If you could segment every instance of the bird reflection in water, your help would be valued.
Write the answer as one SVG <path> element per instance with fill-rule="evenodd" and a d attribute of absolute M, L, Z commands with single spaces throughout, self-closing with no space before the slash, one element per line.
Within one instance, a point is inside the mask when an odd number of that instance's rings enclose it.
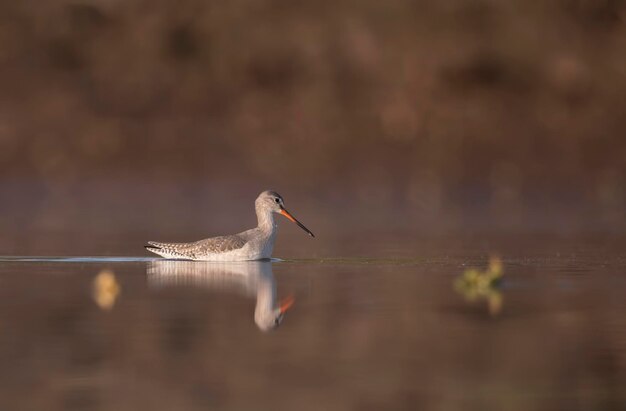
<path fill-rule="evenodd" d="M 267 331 L 274 329 L 280 325 L 286 312 L 293 304 L 295 300 L 292 295 L 277 303 L 276 285 L 272 270 L 272 263 L 268 261 L 230 262 L 208 262 L 165 260 L 150 261 L 147 266 L 147 276 L 149 284 L 154 287 L 187 286 L 238 293 L 243 295 L 256 297 L 254 320 L 260 330 Z"/>

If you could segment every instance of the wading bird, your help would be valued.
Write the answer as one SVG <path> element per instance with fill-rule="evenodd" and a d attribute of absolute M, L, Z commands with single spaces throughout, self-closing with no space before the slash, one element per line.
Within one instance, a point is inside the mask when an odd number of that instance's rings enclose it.
<path fill-rule="evenodd" d="M 255 208 L 258 220 L 258 227 L 233 235 L 213 237 L 190 243 L 168 243 L 149 241 L 145 248 L 154 253 L 167 258 L 177 259 L 207 261 L 242 261 L 266 259 L 271 258 L 278 226 L 274 219 L 274 214 L 281 214 L 296 224 L 314 238 L 313 233 L 309 230 L 285 209 L 282 196 L 273 191 L 263 191 L 255 201 Z"/>

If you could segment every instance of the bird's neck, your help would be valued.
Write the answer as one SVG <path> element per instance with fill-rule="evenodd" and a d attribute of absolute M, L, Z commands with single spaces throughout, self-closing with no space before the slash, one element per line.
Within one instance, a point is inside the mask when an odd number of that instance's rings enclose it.
<path fill-rule="evenodd" d="M 277 229 L 277 225 L 274 219 L 274 216 L 272 212 L 266 209 L 261 208 L 257 207 L 256 212 L 258 220 L 258 228 L 262 231 L 269 234 L 273 234 Z"/>

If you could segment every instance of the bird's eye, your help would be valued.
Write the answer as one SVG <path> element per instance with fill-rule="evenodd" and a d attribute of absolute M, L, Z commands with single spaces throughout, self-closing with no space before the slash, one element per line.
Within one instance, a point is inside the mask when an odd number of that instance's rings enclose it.
<path fill-rule="evenodd" d="M 278 203 L 280 203 L 280 199 L 279 198 L 275 198 L 275 202 Z"/>

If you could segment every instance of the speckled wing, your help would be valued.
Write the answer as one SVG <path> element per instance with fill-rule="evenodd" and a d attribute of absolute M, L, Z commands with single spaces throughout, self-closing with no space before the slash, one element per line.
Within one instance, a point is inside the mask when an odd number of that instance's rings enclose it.
<path fill-rule="evenodd" d="M 230 236 L 222 236 L 206 239 L 191 243 L 175 243 L 147 242 L 150 246 L 145 248 L 162 256 L 177 258 L 198 259 L 208 255 L 225 253 L 242 248 L 247 243 L 244 239 L 237 235 Z"/>
<path fill-rule="evenodd" d="M 224 253 L 236 250 L 241 248 L 247 243 L 244 239 L 237 235 L 231 235 L 229 236 L 223 236 L 206 239 L 196 242 L 195 251 L 201 255 L 208 254 Z"/>

